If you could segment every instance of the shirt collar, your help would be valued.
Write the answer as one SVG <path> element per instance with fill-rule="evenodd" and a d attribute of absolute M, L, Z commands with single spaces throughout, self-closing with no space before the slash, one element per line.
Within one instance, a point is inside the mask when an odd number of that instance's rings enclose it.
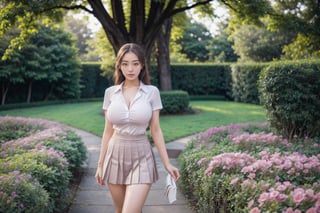
<path fill-rule="evenodd" d="M 141 81 L 140 82 L 140 88 L 139 89 L 146 93 L 147 93 L 148 89 L 146 85 Z M 115 93 L 116 92 L 118 92 L 122 90 L 122 87 L 124 82 L 120 83 L 122 84 L 116 85 Z"/>

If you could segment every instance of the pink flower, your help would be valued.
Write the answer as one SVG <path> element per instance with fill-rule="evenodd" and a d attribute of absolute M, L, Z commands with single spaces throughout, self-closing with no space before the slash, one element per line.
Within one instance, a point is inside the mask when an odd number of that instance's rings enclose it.
<path fill-rule="evenodd" d="M 280 202 L 285 202 L 283 201 L 287 200 L 288 196 L 284 194 L 279 194 L 277 198 L 277 201 Z"/>
<path fill-rule="evenodd" d="M 288 188 L 284 185 L 279 185 L 278 187 L 277 185 L 277 190 L 280 191 L 284 191 Z"/>
<path fill-rule="evenodd" d="M 289 208 L 288 208 L 284 211 L 282 212 L 285 213 L 294 213 L 293 209 L 291 207 Z"/>
<path fill-rule="evenodd" d="M 308 213 L 316 213 L 316 209 L 314 208 L 310 208 L 305 212 Z"/>
<path fill-rule="evenodd" d="M 250 213 L 260 213 L 261 212 L 259 208 L 256 207 L 252 209 L 251 208 Z"/>
<path fill-rule="evenodd" d="M 293 193 L 292 198 L 293 196 L 293 202 L 294 200 L 295 204 L 299 205 L 305 198 L 305 193 L 303 189 L 302 188 L 298 188 L 294 190 Z"/>
<path fill-rule="evenodd" d="M 280 193 L 278 191 L 274 190 L 272 190 L 269 194 L 269 199 L 272 200 L 277 200 L 277 196 L 278 197 Z"/>
<path fill-rule="evenodd" d="M 251 173 L 247 176 L 251 179 L 254 179 L 256 177 L 255 173 Z"/>
<path fill-rule="evenodd" d="M 268 189 L 270 186 L 270 185 L 271 184 L 267 183 L 263 185 L 262 185 L 261 189 L 264 191 Z"/>
<path fill-rule="evenodd" d="M 239 180 L 239 178 L 235 178 L 229 183 L 232 185 L 236 184 Z"/>
<path fill-rule="evenodd" d="M 254 200 L 250 200 L 248 204 L 248 208 L 250 209 L 254 204 Z"/>
<path fill-rule="evenodd" d="M 202 158 L 196 163 L 199 165 L 203 164 L 203 163 L 207 162 L 207 158 Z"/>
<path fill-rule="evenodd" d="M 309 197 L 313 199 L 315 197 L 314 190 L 312 189 L 307 189 L 305 192 L 305 194 Z"/>
<path fill-rule="evenodd" d="M 265 193 L 262 193 L 259 197 L 258 201 L 261 207 L 265 201 L 269 200 L 269 193 L 263 192 Z"/>

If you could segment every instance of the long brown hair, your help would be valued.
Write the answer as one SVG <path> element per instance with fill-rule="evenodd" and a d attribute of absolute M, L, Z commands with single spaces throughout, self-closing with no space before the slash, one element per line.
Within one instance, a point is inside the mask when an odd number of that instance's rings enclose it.
<path fill-rule="evenodd" d="M 131 52 L 135 54 L 138 58 L 139 61 L 142 65 L 142 69 L 139 75 L 139 80 L 140 80 L 145 84 L 149 85 L 150 83 L 150 78 L 146 62 L 145 55 L 144 51 L 143 51 L 142 47 L 137 44 L 133 43 L 127 43 L 122 46 L 118 52 L 117 55 L 115 67 L 114 77 L 114 81 L 115 85 L 121 84 L 125 79 L 125 78 L 121 70 L 121 63 L 123 58 L 126 53 Z"/>

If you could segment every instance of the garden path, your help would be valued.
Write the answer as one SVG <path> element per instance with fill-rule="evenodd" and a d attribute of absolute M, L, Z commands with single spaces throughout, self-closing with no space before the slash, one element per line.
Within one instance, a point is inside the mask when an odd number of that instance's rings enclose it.
<path fill-rule="evenodd" d="M 94 177 L 96 170 L 96 165 L 98 160 L 100 147 L 101 138 L 87 132 L 77 129 L 73 129 L 82 139 L 86 146 L 88 151 L 88 159 L 85 166 L 85 172 L 83 176 L 69 212 L 70 213 L 114 213 L 114 209 L 110 195 L 107 187 L 100 187 L 96 182 Z M 143 209 L 143 213 L 166 213 L 170 212 L 177 213 L 194 213 L 189 207 L 183 195 L 178 188 L 177 199 L 173 204 L 169 204 L 164 194 L 166 172 L 161 163 L 160 157 L 156 149 L 154 148 L 160 178 L 152 187 Z M 183 150 L 186 144 L 192 137 L 187 137 L 166 144 L 170 158 L 170 159 L 174 165 L 178 166 L 176 159 L 177 155 Z"/>

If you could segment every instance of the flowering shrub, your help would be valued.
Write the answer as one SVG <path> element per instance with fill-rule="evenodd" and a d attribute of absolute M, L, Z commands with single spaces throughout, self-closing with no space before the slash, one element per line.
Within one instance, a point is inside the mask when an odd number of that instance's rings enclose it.
<path fill-rule="evenodd" d="M 40 185 L 37 180 L 28 174 L 20 173 L 20 171 L 14 171 L 7 174 L 0 174 L 0 212 L 5 212 L 16 213 L 20 212 L 31 213 L 35 212 L 44 213 L 48 207 L 48 199 L 49 197 L 47 193 Z"/>
<path fill-rule="evenodd" d="M 30 123 L 28 119 L 24 118 L 11 119 L 10 117 L 1 117 L 0 120 L 1 123 L 0 128 L 0 144 L 9 140 L 16 139 L 23 137 L 29 136 L 29 135 L 38 130 L 42 129 L 42 127 L 34 123 Z"/>
<path fill-rule="evenodd" d="M 0 145 L 0 174 L 10 174 L 14 171 L 18 171 L 23 175 L 29 174 L 39 182 L 39 186 L 49 195 L 46 206 L 41 210 L 32 212 L 60 212 L 65 209 L 71 200 L 68 199 L 69 195 L 69 185 L 72 177 L 72 173 L 76 174 L 79 169 L 86 158 L 86 148 L 80 139 L 77 135 L 60 124 L 40 119 L 32 119 L 8 117 L 0 117 L 0 126 L 6 126 L 6 128 L 11 125 L 11 134 L 15 134 L 15 130 L 19 131 L 22 129 L 26 131 L 21 138 L 7 137 L 0 138 L 3 141 Z M 18 200 L 29 196 L 27 193 L 16 198 Z M 16 123 L 19 123 L 19 128 L 14 127 Z M 25 201 L 15 201 L 23 203 Z M 22 210 L 19 212 L 28 212 Z M 34 199 L 31 195 L 30 199 Z M 11 189 L 5 189 L 10 191 Z"/>
<path fill-rule="evenodd" d="M 306 138 L 303 142 L 301 139 L 288 141 L 279 136 L 271 134 L 266 124 L 239 124 L 227 126 L 211 128 L 200 134 L 190 143 L 179 158 L 182 172 L 181 185 L 187 197 L 198 212 L 288 212 L 320 212 L 320 159 L 319 138 L 310 139 Z"/>

